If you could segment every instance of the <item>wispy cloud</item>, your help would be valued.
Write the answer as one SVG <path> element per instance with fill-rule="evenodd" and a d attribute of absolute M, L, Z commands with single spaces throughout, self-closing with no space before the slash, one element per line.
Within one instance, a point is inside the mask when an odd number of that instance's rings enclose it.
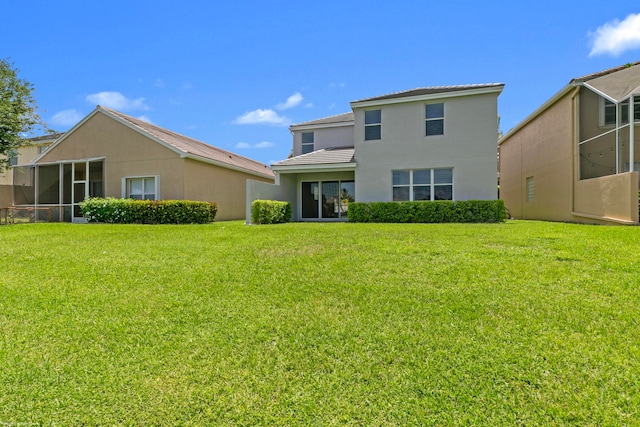
<path fill-rule="evenodd" d="M 275 146 L 275 144 L 271 142 L 265 141 L 260 142 L 255 144 L 252 144 L 244 142 L 238 142 L 234 147 L 234 148 L 239 149 L 244 149 L 259 148 L 257 149 L 265 148 L 269 148 Z"/>
<path fill-rule="evenodd" d="M 628 15 L 624 20 L 620 21 L 616 19 L 605 23 L 594 32 L 589 34 L 593 40 L 592 49 L 588 56 L 595 56 L 605 54 L 609 54 L 613 56 L 617 56 L 626 51 L 640 48 L 640 13 Z"/>
<path fill-rule="evenodd" d="M 301 103 L 304 98 L 300 92 L 295 92 L 295 93 L 288 97 L 286 101 L 283 103 L 277 104 L 276 107 L 279 110 L 284 110 L 292 108 L 297 106 Z"/>
<path fill-rule="evenodd" d="M 121 93 L 116 91 L 104 91 L 86 96 L 86 101 L 95 105 L 100 105 L 122 111 L 130 111 L 134 110 L 141 111 L 146 111 L 150 109 L 145 102 L 145 98 L 129 99 Z"/>
<path fill-rule="evenodd" d="M 60 126 L 72 126 L 79 122 L 84 116 L 78 111 L 74 109 L 66 109 L 68 110 L 63 110 L 53 115 L 49 121 L 51 125 Z"/>
<path fill-rule="evenodd" d="M 154 124 L 152 120 L 147 116 L 146 115 L 142 115 L 138 117 L 138 119 L 151 124 Z"/>
<path fill-rule="evenodd" d="M 246 113 L 236 118 L 232 123 L 241 125 L 248 124 L 265 124 L 279 126 L 287 126 L 290 121 L 288 118 L 279 115 L 278 113 L 271 109 L 258 109 Z"/>

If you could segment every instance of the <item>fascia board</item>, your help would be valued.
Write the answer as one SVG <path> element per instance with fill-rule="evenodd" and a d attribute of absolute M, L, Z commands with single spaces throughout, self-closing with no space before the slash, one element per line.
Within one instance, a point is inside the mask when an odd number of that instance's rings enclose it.
<path fill-rule="evenodd" d="M 355 121 L 346 121 L 348 122 L 332 123 L 313 125 L 314 124 L 303 125 L 292 125 L 288 128 L 291 132 L 298 131 L 311 130 L 325 128 L 346 127 L 351 126 L 355 126 Z"/>
<path fill-rule="evenodd" d="M 241 172 L 260 177 L 264 178 L 268 178 L 275 179 L 273 175 L 263 174 L 243 168 L 218 161 L 204 157 L 189 153 L 185 153 L 179 157 L 186 159 L 190 159 L 213 165 L 232 170 Z"/>
<path fill-rule="evenodd" d="M 502 144 L 518 131 L 532 121 L 543 112 L 558 101 L 561 98 L 567 94 L 571 90 L 576 87 L 582 85 L 578 83 L 570 83 L 563 88 L 544 103 L 539 107 L 532 113 L 510 130 L 498 141 L 498 145 Z"/>
<path fill-rule="evenodd" d="M 413 102 L 424 101 L 469 96 L 475 95 L 490 94 L 494 93 L 499 94 L 503 91 L 504 85 L 485 88 L 471 89 L 448 92 L 441 92 L 430 94 L 379 100 L 365 101 L 354 101 L 350 103 L 352 108 L 364 108 L 368 107 Z"/>
<path fill-rule="evenodd" d="M 279 166 L 272 165 L 272 170 L 281 174 L 286 173 L 298 173 L 305 172 L 303 173 L 314 172 L 325 172 L 344 171 L 355 170 L 357 163 L 338 163 L 336 164 L 328 164 L 316 165 L 312 164 L 308 165 Z"/>
<path fill-rule="evenodd" d="M 66 139 L 70 135 L 74 133 L 76 129 L 80 127 L 101 110 L 97 107 L 90 113 L 63 135 L 53 143 L 49 147 L 49 148 L 38 155 L 27 164 L 29 165 L 38 163 L 38 161 Z"/>

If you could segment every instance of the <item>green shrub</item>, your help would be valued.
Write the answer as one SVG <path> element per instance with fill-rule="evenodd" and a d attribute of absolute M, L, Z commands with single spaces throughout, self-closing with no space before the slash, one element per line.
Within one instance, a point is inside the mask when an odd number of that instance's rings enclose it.
<path fill-rule="evenodd" d="M 213 202 L 192 201 L 184 200 L 165 200 L 161 201 L 149 200 L 140 200 L 109 198 L 90 198 L 80 204 L 82 216 L 90 222 L 115 223 L 170 224 L 201 224 L 213 222 L 217 211 L 217 204 Z"/>
<path fill-rule="evenodd" d="M 470 200 L 466 201 L 430 201 L 408 202 L 374 202 L 370 203 L 352 202 L 349 206 L 349 222 L 401 223 L 480 223 L 503 222 L 506 216 L 505 206 L 502 200 Z"/>
<path fill-rule="evenodd" d="M 267 200 L 256 200 L 252 202 L 251 209 L 251 222 L 254 224 L 271 224 L 282 223 L 290 221 L 292 211 L 290 202 Z"/>

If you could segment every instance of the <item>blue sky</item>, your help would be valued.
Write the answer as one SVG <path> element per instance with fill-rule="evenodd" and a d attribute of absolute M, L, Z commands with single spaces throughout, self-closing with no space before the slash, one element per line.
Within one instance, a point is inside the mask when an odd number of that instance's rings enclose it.
<path fill-rule="evenodd" d="M 42 116 L 54 130 L 67 130 L 100 104 L 225 149 L 267 163 L 287 158 L 291 148 L 290 124 L 350 111 L 349 101 L 423 86 L 502 82 L 507 85 L 498 102 L 502 131 L 508 131 L 575 77 L 640 59 L 640 4 L 621 0 L 572 2 L 563 0 L 531 2 L 503 1 L 401 1 L 393 2 L 264 0 L 223 2 L 203 1 L 98 1 L 2 1 L 3 22 L 0 28 L 0 57 L 10 59 L 23 77 L 34 85 Z"/>

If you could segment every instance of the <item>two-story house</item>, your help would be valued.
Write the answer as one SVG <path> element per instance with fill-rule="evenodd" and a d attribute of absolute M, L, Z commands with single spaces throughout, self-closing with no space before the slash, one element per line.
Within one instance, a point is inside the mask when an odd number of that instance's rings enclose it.
<path fill-rule="evenodd" d="M 568 84 L 502 138 L 499 143 L 500 161 L 500 194 L 509 213 L 516 218 L 605 224 L 638 224 L 638 172 L 640 168 L 640 137 L 635 130 L 640 122 L 640 61 L 573 79 Z"/>
<path fill-rule="evenodd" d="M 493 200 L 497 198 L 497 97 L 503 91 L 504 83 L 419 88 L 355 101 L 351 102 L 351 112 L 290 126 L 293 137 L 293 157 L 271 164 L 276 176 L 276 185 L 266 185 L 252 181 L 247 182 L 247 220 L 250 220 L 250 203 L 257 199 L 272 199 L 288 201 L 293 205 L 293 221 L 324 220 L 343 220 L 348 217 L 348 202 L 443 200 Z"/>

